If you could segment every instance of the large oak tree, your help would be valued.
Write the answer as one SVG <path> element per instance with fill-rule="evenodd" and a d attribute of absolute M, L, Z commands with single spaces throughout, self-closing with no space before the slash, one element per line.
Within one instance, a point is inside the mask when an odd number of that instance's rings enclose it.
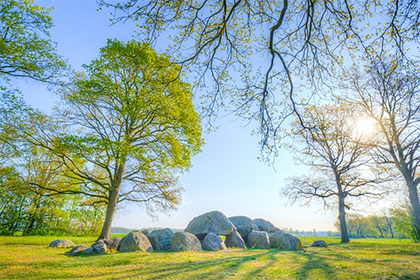
<path fill-rule="evenodd" d="M 190 169 L 192 156 L 199 152 L 202 144 L 200 118 L 193 105 L 190 85 L 181 80 L 179 66 L 173 64 L 168 56 L 158 54 L 149 44 L 132 41 L 126 43 L 109 39 L 107 45 L 100 50 L 100 56 L 85 67 L 87 73 L 76 73 L 70 85 L 61 91 L 64 106 L 58 108 L 57 115 L 61 116 L 62 123 L 67 129 L 60 135 L 55 135 L 44 143 L 60 160 L 66 167 L 66 176 L 79 179 L 85 182 L 82 193 L 95 197 L 107 205 L 106 216 L 100 238 L 106 238 L 110 236 L 111 225 L 118 203 L 125 201 L 145 203 L 151 207 L 147 208 L 152 212 L 155 206 L 162 210 L 174 208 L 179 202 L 181 190 L 177 182 L 177 172 Z M 77 157 L 85 161 L 88 168 L 81 168 L 73 158 Z"/>

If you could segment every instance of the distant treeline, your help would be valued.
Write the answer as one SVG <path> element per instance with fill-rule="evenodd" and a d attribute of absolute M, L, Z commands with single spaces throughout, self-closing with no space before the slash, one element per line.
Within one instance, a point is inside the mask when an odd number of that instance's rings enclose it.
<path fill-rule="evenodd" d="M 144 228 L 138 229 L 130 229 L 122 227 L 112 227 L 111 232 L 113 234 L 126 234 L 130 232 L 135 230 L 140 231 L 146 230 L 148 229 L 152 231 L 163 229 L 165 228 L 159 227 Z M 182 232 L 185 230 L 183 229 L 177 229 L 173 228 L 171 229 L 175 232 Z"/>

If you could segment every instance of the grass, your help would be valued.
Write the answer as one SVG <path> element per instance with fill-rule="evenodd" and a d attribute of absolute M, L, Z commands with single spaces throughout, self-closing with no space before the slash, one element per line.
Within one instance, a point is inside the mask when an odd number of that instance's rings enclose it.
<path fill-rule="evenodd" d="M 100 279 L 329 279 L 420 279 L 420 245 L 406 240 L 378 239 L 357 239 L 348 244 L 340 244 L 339 239 L 333 238 L 324 239 L 329 243 L 329 248 L 315 248 L 309 247 L 318 237 L 301 237 L 305 250 L 296 252 L 273 250 L 236 250 L 217 252 L 187 252 L 179 253 L 163 252 L 145 253 L 141 252 L 133 253 L 114 253 L 102 255 L 71 257 L 65 255 L 70 249 L 58 248 L 48 248 L 49 242 L 59 238 L 55 237 L 36 237 L 0 237 L 0 279 L 72 279 L 77 278 Z M 69 237 L 76 244 L 90 246 L 96 239 L 91 237 Z"/>

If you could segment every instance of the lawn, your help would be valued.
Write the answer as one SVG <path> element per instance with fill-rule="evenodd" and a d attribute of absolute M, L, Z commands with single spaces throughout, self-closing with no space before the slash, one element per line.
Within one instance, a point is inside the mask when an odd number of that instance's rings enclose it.
<path fill-rule="evenodd" d="M 357 239 L 348 244 L 340 244 L 339 239 L 333 238 L 324 239 L 331 245 L 327 248 L 315 248 L 309 247 L 317 237 L 301 237 L 305 250 L 296 252 L 273 250 L 236 250 L 217 252 L 193 252 L 177 253 L 165 252 L 143 253 L 114 253 L 102 255 L 71 257 L 65 255 L 70 249 L 52 248 L 46 246 L 58 237 L 37 237 L 0 237 L 0 279 L 72 279 L 77 278 L 102 279 L 288 279 L 420 279 L 420 245 L 406 240 L 376 239 Z M 83 244 L 89 246 L 96 240 L 91 237 L 70 237 L 77 246 Z"/>

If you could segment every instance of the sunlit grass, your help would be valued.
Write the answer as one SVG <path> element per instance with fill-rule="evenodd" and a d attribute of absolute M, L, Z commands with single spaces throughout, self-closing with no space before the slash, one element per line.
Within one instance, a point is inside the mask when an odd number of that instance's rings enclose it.
<path fill-rule="evenodd" d="M 53 237 L 0 237 L 0 279 L 72 279 L 77 278 L 102 279 L 288 279 L 420 279 L 420 245 L 406 240 L 376 239 L 364 239 L 354 240 L 348 244 L 340 244 L 338 238 L 325 238 L 330 246 L 326 248 L 314 248 L 309 246 L 320 237 L 301 237 L 304 247 L 303 251 L 295 252 L 272 250 L 236 250 L 220 252 L 195 252 L 175 253 L 165 252 L 143 253 L 115 253 L 91 256 L 69 257 L 66 254 L 70 249 L 58 248 L 48 248 L 49 242 L 59 238 Z M 91 237 L 74 237 L 70 238 L 78 245 L 83 244 L 89 246 L 96 240 Z"/>

